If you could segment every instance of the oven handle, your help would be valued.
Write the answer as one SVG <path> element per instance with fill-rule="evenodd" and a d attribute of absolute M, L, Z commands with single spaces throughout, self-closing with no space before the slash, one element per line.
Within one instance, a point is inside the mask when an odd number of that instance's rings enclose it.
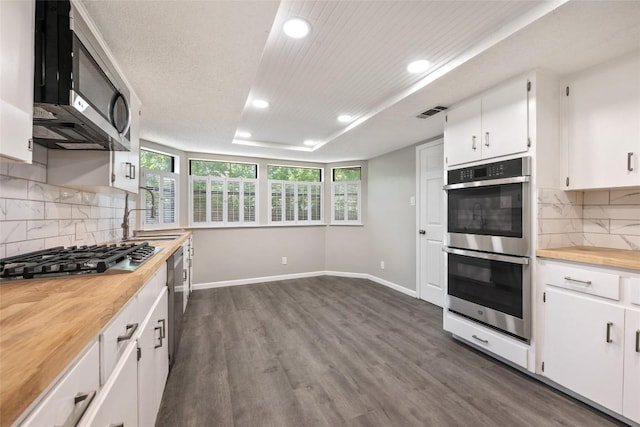
<path fill-rule="evenodd" d="M 515 264 L 528 265 L 529 263 L 529 258 L 490 253 L 486 253 L 466 250 L 447 247 L 446 246 L 442 249 L 447 253 L 489 260 L 506 262 Z"/>
<path fill-rule="evenodd" d="M 530 182 L 530 176 L 516 176 L 518 177 L 503 178 L 499 179 L 487 180 L 468 182 L 463 183 L 451 184 L 443 186 L 443 190 L 453 190 L 458 189 L 480 187 L 501 185 L 508 184 Z"/>

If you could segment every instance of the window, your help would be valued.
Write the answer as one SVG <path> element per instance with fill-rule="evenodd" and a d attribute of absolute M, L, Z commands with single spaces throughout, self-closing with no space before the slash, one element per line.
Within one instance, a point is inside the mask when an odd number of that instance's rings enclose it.
<path fill-rule="evenodd" d="M 191 178 L 191 196 L 190 200 L 191 216 L 191 224 L 195 226 L 230 226 L 254 224 L 258 224 L 258 195 L 257 164 L 252 164 L 210 161 L 190 160 Z"/>
<path fill-rule="evenodd" d="M 322 170 L 318 168 L 295 167 L 268 165 L 267 170 L 269 190 L 269 223 L 276 224 L 307 224 L 322 223 L 323 218 L 322 199 L 323 188 L 322 177 Z"/>
<path fill-rule="evenodd" d="M 143 217 L 143 229 L 174 228 L 179 226 L 179 217 L 178 213 L 179 199 L 178 195 L 179 181 L 179 175 L 174 172 L 176 168 L 175 156 L 146 149 L 140 149 L 141 180 L 142 186 L 151 191 L 139 190 L 141 203 L 146 210 Z"/>
<path fill-rule="evenodd" d="M 332 171 L 332 223 L 337 224 L 361 224 L 361 167 L 346 167 L 344 168 L 334 168 Z"/>

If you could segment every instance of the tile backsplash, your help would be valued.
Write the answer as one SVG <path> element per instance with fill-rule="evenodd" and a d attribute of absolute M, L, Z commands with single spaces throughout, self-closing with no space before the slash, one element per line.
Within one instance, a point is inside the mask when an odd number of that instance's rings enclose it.
<path fill-rule="evenodd" d="M 0 258 L 56 246 L 87 245 L 118 240 L 122 233 L 120 225 L 122 221 L 125 193 L 121 191 L 102 193 L 50 185 L 46 184 L 46 149 L 36 144 L 33 164 L 14 163 L 0 158 Z M 135 211 L 130 215 L 130 223 L 135 225 Z M 130 209 L 135 207 L 135 200 L 129 200 Z"/>
<path fill-rule="evenodd" d="M 587 191 L 583 192 L 575 191 L 565 191 L 554 189 L 538 189 L 538 248 L 549 248 L 578 245 L 607 247 L 623 249 L 640 250 L 640 189 L 621 190 Z"/>

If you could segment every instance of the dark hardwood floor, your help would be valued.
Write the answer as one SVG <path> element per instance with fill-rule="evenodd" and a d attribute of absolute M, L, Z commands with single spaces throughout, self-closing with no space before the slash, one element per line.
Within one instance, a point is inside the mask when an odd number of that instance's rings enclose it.
<path fill-rule="evenodd" d="M 177 360 L 166 387 L 158 419 L 157 426 L 433 426 L 604 426 L 617 424 L 609 418 L 502 364 L 458 342 L 442 330 L 442 309 L 366 280 L 335 277 L 316 277 L 305 279 L 196 291 L 189 301 Z"/>

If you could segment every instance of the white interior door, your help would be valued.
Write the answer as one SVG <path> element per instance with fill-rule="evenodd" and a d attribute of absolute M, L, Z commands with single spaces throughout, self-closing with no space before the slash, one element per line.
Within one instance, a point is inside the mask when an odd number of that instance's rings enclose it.
<path fill-rule="evenodd" d="M 443 141 L 439 140 L 417 148 L 418 160 L 418 194 L 419 198 L 418 209 L 418 228 L 417 259 L 418 294 L 419 298 L 442 307 L 444 300 L 444 255 L 442 251 L 444 227 L 444 193 L 443 188 L 444 162 Z"/>

